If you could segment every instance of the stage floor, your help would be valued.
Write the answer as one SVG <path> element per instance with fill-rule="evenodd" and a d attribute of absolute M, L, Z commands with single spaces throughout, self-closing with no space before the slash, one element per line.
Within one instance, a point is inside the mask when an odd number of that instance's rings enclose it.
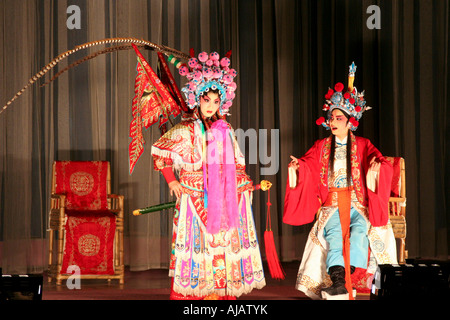
<path fill-rule="evenodd" d="M 106 280 L 81 280 L 80 285 L 80 289 L 69 289 L 65 281 L 60 285 L 56 285 L 55 281 L 49 282 L 44 274 L 42 297 L 43 300 L 169 300 L 170 288 L 170 280 L 167 269 L 155 269 L 137 272 L 131 272 L 126 267 L 124 284 L 120 285 L 116 279 L 109 282 Z M 294 288 L 299 262 L 282 263 L 286 274 L 285 280 L 273 280 L 267 270 L 266 273 L 266 285 L 263 289 L 257 290 L 253 290 L 250 294 L 241 296 L 238 300 L 311 300 L 301 292 Z M 367 294 L 358 294 L 355 300 L 369 300 L 370 296 Z"/>

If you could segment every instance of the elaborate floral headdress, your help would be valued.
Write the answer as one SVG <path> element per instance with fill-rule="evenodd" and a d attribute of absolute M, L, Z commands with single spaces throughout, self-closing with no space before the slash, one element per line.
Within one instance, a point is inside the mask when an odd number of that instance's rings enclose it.
<path fill-rule="evenodd" d="M 334 89 L 329 88 L 327 93 L 325 96 L 326 102 L 323 106 L 322 110 L 327 112 L 327 120 L 323 117 L 318 118 L 315 124 L 321 125 L 328 130 L 330 129 L 329 124 L 329 119 L 331 116 L 331 112 L 335 109 L 339 109 L 346 113 L 350 116 L 349 121 L 351 125 L 351 130 L 355 131 L 359 125 L 359 121 L 365 111 L 372 108 L 366 105 L 366 101 L 364 99 L 364 91 L 358 94 L 357 88 L 353 86 L 356 69 L 356 66 L 353 61 L 349 68 L 348 87 L 346 92 L 344 92 L 344 85 L 339 82 L 335 84 Z"/>
<path fill-rule="evenodd" d="M 179 68 L 180 75 L 185 76 L 189 80 L 181 90 L 185 94 L 187 106 L 192 109 L 200 105 L 200 97 L 210 90 L 218 90 L 221 102 L 218 110 L 221 116 L 228 114 L 229 109 L 235 96 L 235 91 L 237 86 L 234 80 L 237 74 L 236 70 L 230 68 L 230 63 L 229 54 L 221 59 L 217 52 L 212 52 L 209 54 L 206 52 L 202 52 L 198 55 L 198 59 L 192 56 L 188 61 L 188 65 L 184 65 Z"/>

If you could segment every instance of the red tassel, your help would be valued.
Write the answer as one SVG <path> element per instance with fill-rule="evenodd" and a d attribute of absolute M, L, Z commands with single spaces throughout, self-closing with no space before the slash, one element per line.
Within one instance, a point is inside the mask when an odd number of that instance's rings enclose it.
<path fill-rule="evenodd" d="M 267 211 L 266 226 L 266 230 L 264 234 L 264 238 L 266 257 L 268 264 L 269 270 L 272 278 L 279 280 L 283 280 L 285 277 L 285 273 L 282 267 L 277 254 L 273 233 L 271 230 L 270 207 L 271 206 L 270 199 L 270 190 L 268 190 L 268 200 L 267 205 L 268 207 Z"/>
<path fill-rule="evenodd" d="M 264 234 L 265 248 L 266 256 L 268 264 L 271 277 L 275 279 L 282 280 L 285 278 L 285 273 L 283 269 L 279 260 L 275 246 L 273 234 L 272 230 L 266 230 Z"/>

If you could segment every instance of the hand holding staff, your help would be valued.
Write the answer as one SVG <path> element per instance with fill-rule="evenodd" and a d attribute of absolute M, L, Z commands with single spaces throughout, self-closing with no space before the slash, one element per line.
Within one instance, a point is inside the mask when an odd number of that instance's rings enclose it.
<path fill-rule="evenodd" d="M 136 216 L 153 212 L 155 212 L 163 210 L 172 208 L 176 206 L 176 201 L 172 201 L 174 202 L 170 202 L 151 206 L 140 209 L 137 209 L 133 211 L 133 215 Z M 257 190 L 262 189 L 260 190 L 266 191 L 270 189 L 272 185 L 272 183 L 266 180 L 262 180 L 260 184 L 255 186 L 254 186 L 253 190 Z M 181 196 L 181 186 L 180 184 L 178 189 L 176 185 L 175 185 L 170 189 L 171 191 L 171 195 L 174 194 L 176 195 L 178 200 Z"/>

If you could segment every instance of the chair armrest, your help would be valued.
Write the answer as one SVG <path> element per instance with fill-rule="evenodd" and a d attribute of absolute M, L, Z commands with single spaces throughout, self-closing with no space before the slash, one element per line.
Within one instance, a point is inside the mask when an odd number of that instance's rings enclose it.
<path fill-rule="evenodd" d="M 389 200 L 389 202 L 406 202 L 406 198 L 400 197 L 390 197 Z"/>
<path fill-rule="evenodd" d="M 55 208 L 65 207 L 65 202 L 66 196 L 63 194 L 53 194 L 55 193 L 51 194 L 51 199 L 52 209 Z M 52 205 L 54 204 L 55 206 Z"/>
<path fill-rule="evenodd" d="M 64 223 L 65 213 L 65 204 L 66 196 L 63 194 L 51 194 L 51 198 L 49 218 L 49 228 L 55 230 L 59 229 Z"/>
<path fill-rule="evenodd" d="M 60 209 L 64 210 L 65 208 L 66 196 L 63 194 L 51 194 L 50 212 L 52 213 L 53 212 L 60 214 Z"/>
<path fill-rule="evenodd" d="M 114 213 L 120 216 L 123 216 L 124 202 L 124 196 L 122 195 L 113 194 L 109 194 L 107 195 L 108 201 L 109 210 Z"/>
<path fill-rule="evenodd" d="M 389 213 L 390 217 L 397 216 L 402 216 L 404 217 L 406 213 L 405 208 L 406 210 L 406 198 L 404 197 L 390 197 L 389 200 Z"/>

